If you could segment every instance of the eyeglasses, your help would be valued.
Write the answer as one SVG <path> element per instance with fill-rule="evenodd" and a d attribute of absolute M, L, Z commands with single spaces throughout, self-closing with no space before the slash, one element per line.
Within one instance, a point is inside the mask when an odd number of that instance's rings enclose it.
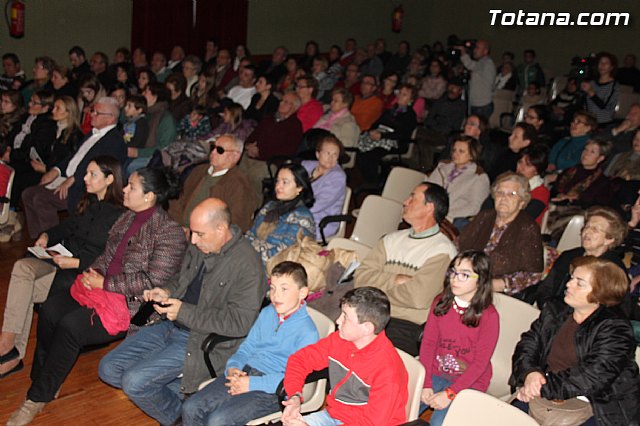
<path fill-rule="evenodd" d="M 449 277 L 450 280 L 457 279 L 462 282 L 466 282 L 469 278 L 479 278 L 479 275 L 475 273 L 461 272 L 459 272 L 453 269 L 449 269 L 447 273 Z"/>
<path fill-rule="evenodd" d="M 102 112 L 98 111 L 94 109 L 92 109 L 90 113 L 92 115 L 99 116 L 103 115 L 108 116 L 113 116 L 113 114 L 112 113 Z"/>
<path fill-rule="evenodd" d="M 224 147 L 216 145 L 211 145 L 210 150 L 210 152 L 213 152 L 214 150 L 219 154 L 221 155 L 225 153 L 226 152 L 238 152 L 237 150 L 225 149 Z"/>
<path fill-rule="evenodd" d="M 512 199 L 513 199 L 520 196 L 519 195 L 517 191 L 506 191 L 496 190 L 498 191 L 494 191 L 494 196 L 497 197 L 506 197 Z"/>

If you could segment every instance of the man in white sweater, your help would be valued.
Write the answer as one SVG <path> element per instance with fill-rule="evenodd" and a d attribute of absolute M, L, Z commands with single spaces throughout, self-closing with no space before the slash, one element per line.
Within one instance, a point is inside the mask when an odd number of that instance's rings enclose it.
<path fill-rule="evenodd" d="M 354 287 L 372 286 L 383 290 L 389 298 L 391 305 L 391 319 L 386 329 L 386 334 L 396 347 L 416 356 L 419 351 L 419 337 L 423 329 L 433 299 L 442 291 L 444 278 L 451 259 L 455 256 L 457 251 L 453 243 L 440 230 L 439 225 L 448 213 L 449 198 L 446 192 L 441 186 L 431 183 L 423 183 L 416 187 L 403 204 L 403 219 L 412 226 L 408 229 L 394 232 L 381 238 L 356 271 Z"/>

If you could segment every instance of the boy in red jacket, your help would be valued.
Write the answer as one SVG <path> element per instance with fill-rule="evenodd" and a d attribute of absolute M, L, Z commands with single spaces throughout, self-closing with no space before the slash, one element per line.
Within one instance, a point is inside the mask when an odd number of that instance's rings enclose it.
<path fill-rule="evenodd" d="M 407 382 L 408 376 L 401 359 L 384 331 L 390 316 L 390 303 L 384 291 L 371 287 L 360 287 L 347 292 L 341 300 L 341 314 L 337 321 L 339 332 L 334 332 L 326 338 L 304 348 L 290 356 L 285 373 L 284 384 L 288 397 L 282 417 L 284 426 L 313 425 L 397 425 L 406 422 L 405 408 L 408 398 Z M 329 393 L 325 410 L 303 417 L 300 412 L 302 389 L 306 376 L 314 370 L 321 370 L 329 367 L 329 380 L 333 387 Z"/>

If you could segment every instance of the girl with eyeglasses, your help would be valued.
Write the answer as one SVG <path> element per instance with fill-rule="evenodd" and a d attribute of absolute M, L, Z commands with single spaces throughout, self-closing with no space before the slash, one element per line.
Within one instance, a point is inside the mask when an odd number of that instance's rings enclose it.
<path fill-rule="evenodd" d="M 487 390 L 492 374 L 491 359 L 497 342 L 499 331 L 499 316 L 492 302 L 491 266 L 489 257 L 481 251 L 470 250 L 459 253 L 451 262 L 445 278 L 443 291 L 434 301 L 425 328 L 420 350 L 420 360 L 426 370 L 425 380 L 421 396 L 421 412 L 429 406 L 435 410 L 429 422 L 433 426 L 441 426 L 449 407 L 458 392 L 465 389 L 475 389 L 483 392 Z"/>

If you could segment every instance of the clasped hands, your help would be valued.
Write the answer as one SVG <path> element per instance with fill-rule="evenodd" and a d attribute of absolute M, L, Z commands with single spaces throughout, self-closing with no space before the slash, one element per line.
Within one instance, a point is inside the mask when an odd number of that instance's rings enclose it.
<path fill-rule="evenodd" d="M 423 388 L 421 395 L 421 401 L 436 410 L 441 410 L 446 408 L 450 405 L 451 401 L 448 397 L 446 393 L 442 391 L 435 393 L 432 388 Z"/>
<path fill-rule="evenodd" d="M 236 395 L 248 392 L 249 390 L 249 378 L 247 375 L 247 373 L 237 368 L 230 368 L 226 377 L 226 381 L 225 386 L 229 388 L 228 393 L 232 395 Z"/>

